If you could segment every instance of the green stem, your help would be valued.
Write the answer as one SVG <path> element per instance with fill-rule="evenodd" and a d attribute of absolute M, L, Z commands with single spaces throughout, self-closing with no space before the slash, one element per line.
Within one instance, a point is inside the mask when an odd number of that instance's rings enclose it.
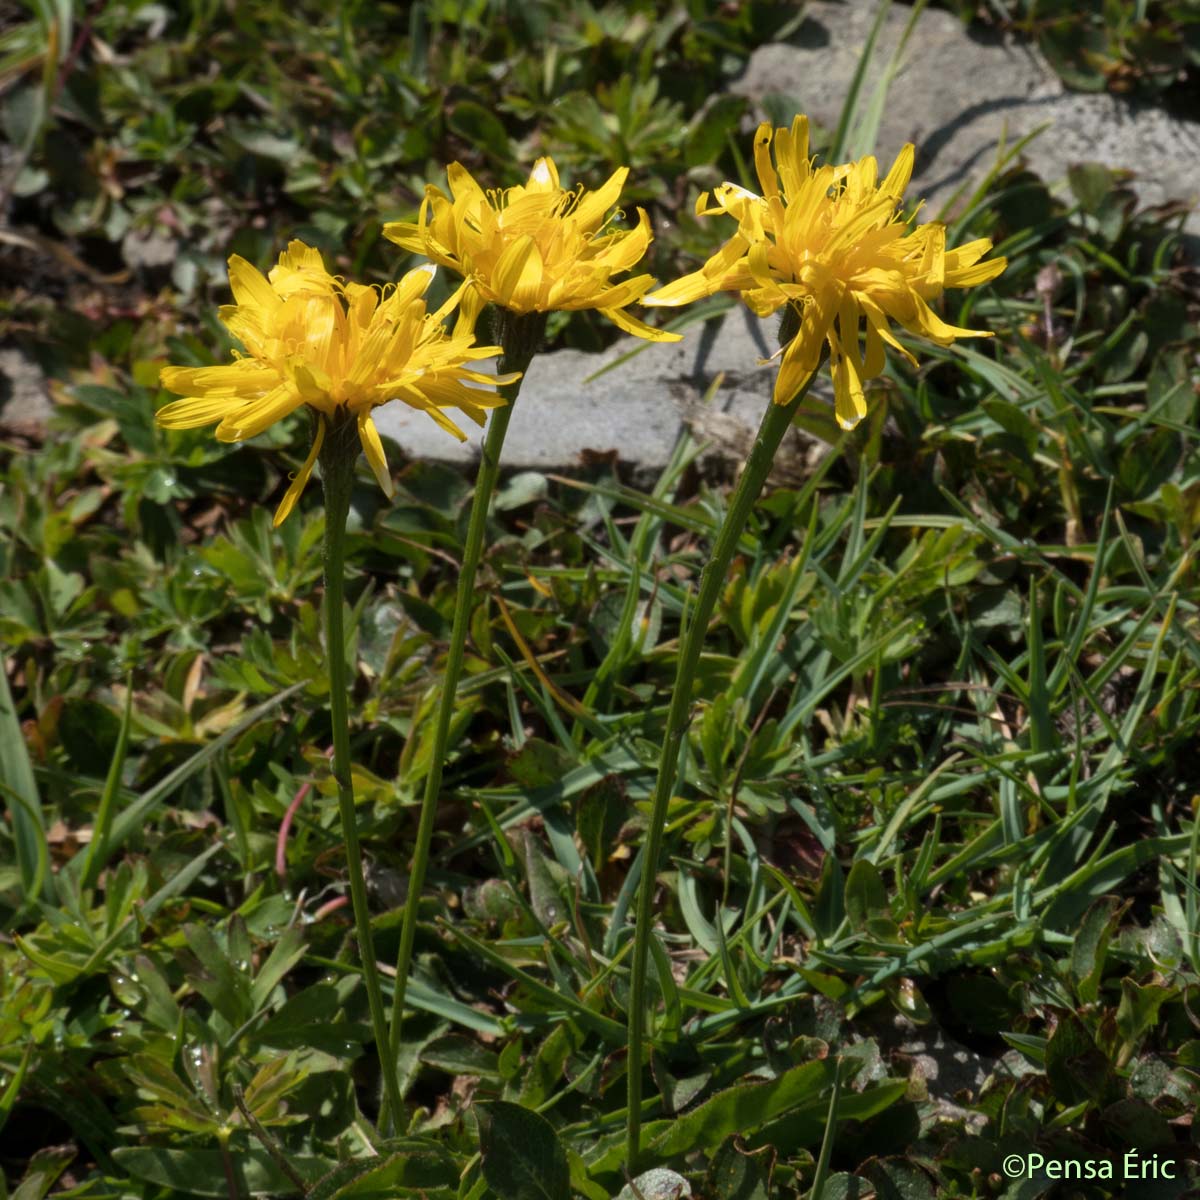
<path fill-rule="evenodd" d="M 697 599 L 680 650 L 641 865 L 628 1016 L 628 1097 L 626 1135 L 626 1166 L 631 1175 L 637 1175 L 640 1155 L 643 1056 L 645 1032 L 645 994 L 656 877 L 662 849 L 668 804 L 674 788 L 683 739 L 689 726 L 693 683 L 709 623 L 741 535 L 770 470 L 776 450 L 807 390 L 807 384 L 788 405 L 770 404 L 762 420 L 753 449 L 735 489 L 709 559 L 702 571 Z"/>
<path fill-rule="evenodd" d="M 357 938 L 384 1089 L 384 1106 L 400 1111 L 401 1097 L 395 1055 L 390 1050 L 387 1019 L 374 950 L 352 785 L 345 638 L 343 617 L 345 532 L 359 447 L 355 420 L 340 409 L 328 427 L 320 455 L 326 514 L 324 550 L 326 649 L 330 687 L 330 708 L 334 754 L 333 763 Z"/>
<path fill-rule="evenodd" d="M 118 736 L 93 827 L 93 835 L 84 858 L 80 884 L 81 889 L 93 887 L 108 856 L 108 843 L 120 788 L 122 772 L 127 752 L 131 725 L 133 686 L 133 673 L 131 669 L 126 675 L 126 700 Z"/>
<path fill-rule="evenodd" d="M 458 582 L 452 627 L 437 711 L 433 749 L 425 784 L 405 903 L 393 995 L 390 1042 L 393 1060 L 398 1060 L 407 984 L 411 966 L 420 898 L 427 869 L 435 817 L 442 783 L 445 753 L 455 707 L 457 686 L 462 668 L 466 639 L 474 604 L 476 575 L 482 554 L 488 511 L 499 473 L 501 452 L 522 380 L 498 388 L 507 404 L 492 411 L 483 443 Z M 498 363 L 498 373 L 527 370 L 544 328 L 545 318 L 541 313 L 523 317 L 501 314 L 504 325 L 501 342 L 505 350 Z"/>

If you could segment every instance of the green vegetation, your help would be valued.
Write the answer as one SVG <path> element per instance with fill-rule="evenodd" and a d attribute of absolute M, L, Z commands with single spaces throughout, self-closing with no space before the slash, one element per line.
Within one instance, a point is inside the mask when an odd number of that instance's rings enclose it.
<path fill-rule="evenodd" d="M 972 0 L 945 0 L 945 4 L 968 20 L 980 14 L 995 26 L 1031 37 L 1069 88 L 1087 91 L 1110 91 L 1158 99 L 1185 115 L 1194 115 L 1200 98 L 1200 10 L 1193 0 L 1107 0 L 1083 5 L 1072 0 L 987 0 L 981 5 Z"/>
<path fill-rule="evenodd" d="M 11 1196 L 154 1199 L 171 1196 L 610 1198 L 622 1192 L 625 1007 L 636 873 L 686 601 L 726 501 L 686 437 L 649 495 L 600 462 L 569 480 L 524 473 L 504 479 L 492 521 L 422 913 L 400 1065 L 408 1122 L 390 1139 L 375 1129 L 381 1093 L 345 886 L 319 624 L 322 513 L 316 488 L 278 531 L 269 516 L 304 448 L 278 430 L 245 447 L 154 427 L 161 364 L 222 360 L 230 344 L 214 317 L 229 252 L 266 264 L 295 233 L 359 279 L 393 280 L 408 262 L 379 236 L 455 158 L 500 184 L 544 149 L 591 183 L 622 162 L 659 232 L 653 271 L 689 269 L 727 233 L 690 217 L 694 192 L 740 172 L 742 101 L 715 96 L 757 43 L 787 36 L 800 20 L 794 5 L 390 4 L 179 4 L 40 2 L 32 18 L 0 27 L 7 218 L 0 254 L 14 284 L 0 300 L 0 338 L 20 341 L 55 377 L 50 430 L 0 427 L 0 793 L 0 1160 Z M 1011 269 L 946 316 L 997 332 L 994 340 L 923 351 L 921 370 L 890 369 L 860 430 L 781 472 L 746 531 L 702 660 L 703 691 L 667 828 L 643 1126 L 652 1159 L 709 1198 L 1035 1196 L 1052 1185 L 1004 1179 L 1005 1155 L 1191 1157 L 1200 1091 L 1200 756 L 1200 453 L 1197 442 L 1198 279 L 1177 254 L 1176 217 L 1141 212 L 1109 171 L 1079 167 L 1060 198 L 1010 158 L 951 221 L 951 240 L 990 235 Z M 458 472 L 410 461 L 389 504 L 364 473 L 352 501 L 346 580 L 355 790 L 380 962 L 393 962 L 471 491 Z M 914 1039 L 977 1055 L 991 1081 L 970 1095 L 923 1076 Z M 553 345 L 598 346 L 610 335 L 585 313 L 551 326 Z M 1183 1196 L 1178 1182 L 1074 1184 L 1080 1195 Z M 813 400 L 804 425 L 828 433 L 831 416 Z M 145 261 L 147 235 L 171 241 L 158 264 Z"/>

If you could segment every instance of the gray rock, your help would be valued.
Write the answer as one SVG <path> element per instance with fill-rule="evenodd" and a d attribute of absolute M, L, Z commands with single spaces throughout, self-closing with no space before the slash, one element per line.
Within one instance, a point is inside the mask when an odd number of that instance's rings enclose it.
<path fill-rule="evenodd" d="M 8 426 L 23 429 L 42 428 L 53 411 L 53 404 L 49 395 L 46 377 L 37 363 L 19 349 L 10 347 L 0 349 L 0 419 Z"/>
<path fill-rule="evenodd" d="M 1200 152 L 1200 124 L 1174 119 L 1156 109 L 1113 96 L 1069 93 L 1039 53 L 1026 43 L 987 32 L 968 32 L 952 14 L 928 8 L 921 13 L 890 88 L 874 149 L 884 170 L 905 141 L 917 144 L 917 160 L 910 195 L 925 197 L 930 218 L 963 185 L 977 184 L 995 163 L 997 146 L 1003 138 L 1009 145 L 1046 123 L 1050 127 L 1022 151 L 1030 168 L 1052 184 L 1062 179 L 1070 163 L 1089 161 L 1136 172 L 1132 187 L 1146 205 L 1180 199 L 1194 206 L 1200 197 L 1200 176 L 1194 167 Z M 830 129 L 836 125 L 854 71 L 876 14 L 875 2 L 811 0 L 792 44 L 768 45 L 756 50 L 731 91 L 757 102 L 773 92 L 795 99 L 798 109 Z M 897 3 L 888 13 L 867 72 L 866 87 L 869 96 L 900 41 L 912 10 Z M 1200 212 L 1192 211 L 1187 228 L 1200 235 Z"/>
<path fill-rule="evenodd" d="M 637 1176 L 633 1181 L 633 1187 L 627 1184 L 618 1194 L 615 1200 L 634 1200 L 638 1196 L 644 1200 L 685 1200 L 693 1195 L 691 1187 L 686 1178 L 671 1170 L 664 1168 L 654 1168 Z"/>
<path fill-rule="evenodd" d="M 893 1064 L 893 1073 L 902 1073 L 906 1067 L 911 1078 L 923 1086 L 928 1102 L 939 1117 L 976 1127 L 984 1123 L 985 1117 L 958 1101 L 974 1102 L 978 1100 L 991 1076 L 1001 1068 L 1001 1061 L 979 1055 L 949 1037 L 940 1028 L 919 1026 L 900 1014 L 895 1014 L 891 1026 L 880 1031 L 879 1044 Z"/>
<path fill-rule="evenodd" d="M 155 269 L 173 264 L 179 256 L 180 248 L 178 241 L 158 227 L 147 231 L 128 231 L 122 242 L 122 255 L 126 263 L 133 269 Z"/>
<path fill-rule="evenodd" d="M 681 343 L 656 344 L 625 337 L 600 355 L 565 349 L 536 357 L 523 383 L 504 446 L 503 462 L 506 469 L 552 471 L 577 466 L 585 452 L 615 453 L 643 483 L 666 465 L 685 421 L 695 421 L 706 389 L 719 373 L 725 376 L 713 409 L 733 422 L 726 437 L 719 422 L 705 422 L 698 437 L 734 459 L 744 456 L 746 440 L 737 436 L 739 427 L 750 441 L 770 398 L 776 370 L 774 363 L 758 364 L 774 350 L 775 323 L 761 321 L 739 306 L 721 321 L 690 329 Z M 381 433 L 394 439 L 410 457 L 467 465 L 478 461 L 483 431 L 460 420 L 469 440 L 460 444 L 422 414 L 398 401 L 381 407 L 374 416 Z"/>

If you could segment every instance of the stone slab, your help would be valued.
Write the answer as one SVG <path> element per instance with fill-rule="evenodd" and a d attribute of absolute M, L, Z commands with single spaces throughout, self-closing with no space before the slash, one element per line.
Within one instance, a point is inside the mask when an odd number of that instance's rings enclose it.
<path fill-rule="evenodd" d="M 775 364 L 765 361 L 775 348 L 776 322 L 761 322 L 740 305 L 723 319 L 690 329 L 681 343 L 657 344 L 626 336 L 600 355 L 564 349 L 536 356 L 524 381 L 505 442 L 504 464 L 507 469 L 562 470 L 578 466 L 586 452 L 615 453 L 637 475 L 652 475 L 667 464 L 684 422 L 696 419 L 703 395 L 718 374 L 725 376 L 712 408 L 731 423 L 724 437 L 720 423 L 706 422 L 700 438 L 728 457 L 741 457 L 744 441 L 739 432 L 752 435 L 770 398 L 775 378 Z M 394 401 L 375 411 L 376 426 L 410 457 L 466 465 L 479 461 L 483 431 L 460 420 L 469 440 L 461 444 L 441 430 L 426 415 Z"/>

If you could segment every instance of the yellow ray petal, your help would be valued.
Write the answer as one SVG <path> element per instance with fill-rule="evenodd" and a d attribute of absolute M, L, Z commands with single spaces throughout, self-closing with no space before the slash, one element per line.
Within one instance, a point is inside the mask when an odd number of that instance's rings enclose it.
<path fill-rule="evenodd" d="M 369 409 L 365 409 L 358 414 L 357 421 L 359 437 L 367 460 L 381 488 L 390 500 L 394 497 L 395 490 L 378 430 L 373 421 Z"/>
<path fill-rule="evenodd" d="M 425 263 L 406 273 L 398 283 L 391 299 L 397 308 L 402 308 L 415 299 L 424 295 L 437 273 L 437 267 L 432 263 Z"/>
<path fill-rule="evenodd" d="M 171 402 L 157 411 L 155 420 L 163 428 L 180 429 L 196 428 L 221 420 L 240 409 L 246 402 L 243 398 L 236 396 L 211 396 L 202 398 L 189 398 Z"/>
<path fill-rule="evenodd" d="M 316 427 L 316 431 L 312 446 L 299 472 L 297 472 L 275 513 L 273 524 L 277 528 L 290 514 L 294 507 L 309 479 L 323 443 L 325 432 L 325 419 L 318 419 Z"/>
<path fill-rule="evenodd" d="M 278 310 L 282 302 L 265 277 L 250 262 L 238 255 L 232 255 L 228 261 L 228 270 L 231 289 L 238 305 L 253 309 L 259 309 L 268 314 L 272 314 Z"/>
<path fill-rule="evenodd" d="M 474 337 L 475 330 L 479 317 L 486 306 L 486 300 L 481 296 L 476 288 L 468 284 L 460 294 L 458 312 L 452 336 L 456 338 L 464 336 Z M 487 347 L 495 353 L 500 353 L 500 347 Z"/>
<path fill-rule="evenodd" d="M 836 333 L 831 329 L 829 335 L 831 349 L 830 362 L 835 394 L 835 414 L 839 425 L 844 429 L 853 429 L 867 412 L 861 377 L 857 369 L 857 353 L 852 357 L 844 352 Z"/>
<path fill-rule="evenodd" d="M 771 162 L 770 147 L 773 134 L 770 122 L 762 122 L 754 134 L 753 151 L 757 175 L 765 197 L 777 196 L 779 192 L 778 176 Z"/>
<path fill-rule="evenodd" d="M 916 292 L 911 292 L 914 309 L 912 317 L 904 322 L 906 328 L 940 344 L 949 345 L 955 338 L 972 337 L 990 337 L 995 335 L 990 331 L 973 330 L 950 325 L 941 319 Z"/>
<path fill-rule="evenodd" d="M 918 362 L 914 355 L 895 338 L 888 326 L 887 314 L 869 298 L 859 294 L 857 300 L 867 317 L 869 330 L 904 357 L 914 367 L 918 367 Z"/>
<path fill-rule="evenodd" d="M 422 253 L 424 249 L 424 239 L 421 225 L 409 222 L 388 222 L 383 227 L 382 232 L 387 239 L 407 250 L 417 253 Z"/>
<path fill-rule="evenodd" d="M 522 236 L 509 245 L 500 257 L 492 274 L 492 285 L 504 307 L 518 313 L 526 313 L 534 310 L 537 304 L 539 286 L 542 282 L 543 262 L 536 243 L 531 236 Z"/>
<path fill-rule="evenodd" d="M 617 202 L 630 168 L 620 167 L 595 191 L 585 192 L 571 214 L 585 230 L 591 231 L 604 217 L 608 211 Z"/>
<path fill-rule="evenodd" d="M 284 383 L 260 399 L 248 403 L 226 416 L 216 430 L 218 440 L 229 442 L 244 440 L 255 436 L 288 415 L 304 403 L 296 389 L 289 383 Z"/>
<path fill-rule="evenodd" d="M 1002 257 L 974 264 L 970 266 L 952 267 L 950 263 L 951 255 L 947 254 L 947 267 L 945 281 L 946 287 L 970 287 L 977 286 L 995 279 L 1007 268 L 1008 262 L 1006 258 Z"/>
<path fill-rule="evenodd" d="M 459 202 L 465 199 L 482 204 L 487 204 L 486 196 L 483 190 L 467 169 L 458 162 L 454 162 L 447 167 L 447 178 L 454 201 Z M 426 192 L 427 198 L 434 199 L 442 195 L 439 189 L 431 188 Z"/>
<path fill-rule="evenodd" d="M 779 175 L 782 180 L 784 196 L 790 197 L 801 192 L 804 180 L 809 176 L 808 151 L 808 123 L 806 118 L 798 115 L 794 120 L 791 129 L 778 129 L 775 134 L 775 155 Z"/>
<path fill-rule="evenodd" d="M 430 403 L 422 393 L 413 387 L 402 389 L 402 398 L 412 406 L 424 412 L 437 424 L 444 430 L 461 442 L 466 441 L 468 437 L 457 424 L 447 416 L 436 406 Z"/>
<path fill-rule="evenodd" d="M 242 359 L 230 364 L 198 368 L 164 367 L 160 373 L 161 386 L 182 395 L 201 396 L 234 396 L 251 399 L 278 383 L 277 375 L 266 365 L 250 359 Z"/>
<path fill-rule="evenodd" d="M 682 335 L 653 327 L 639 320 L 620 308 L 598 310 L 606 317 L 624 331 L 649 341 L 658 342 L 674 342 L 682 340 Z"/>
<path fill-rule="evenodd" d="M 880 187 L 880 191 L 895 197 L 897 201 L 901 200 L 911 178 L 915 157 L 915 146 L 911 143 L 907 143 L 901 149 L 888 173 Z"/>
<path fill-rule="evenodd" d="M 526 190 L 536 192 L 555 192 L 560 190 L 559 174 L 552 158 L 546 156 L 538 159 L 531 170 L 526 186 Z"/>

